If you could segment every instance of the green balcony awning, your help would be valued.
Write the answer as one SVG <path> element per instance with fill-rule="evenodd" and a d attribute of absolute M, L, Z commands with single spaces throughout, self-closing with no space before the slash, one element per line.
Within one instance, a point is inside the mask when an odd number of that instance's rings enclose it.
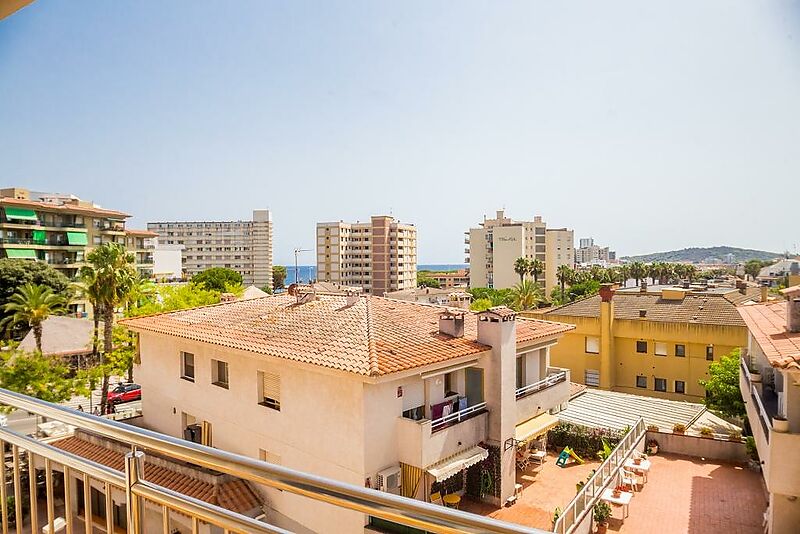
<path fill-rule="evenodd" d="M 83 232 L 67 232 L 67 240 L 69 245 L 80 245 L 84 246 L 88 245 L 87 233 Z"/>
<path fill-rule="evenodd" d="M 46 232 L 43 230 L 33 230 L 33 240 L 34 244 L 45 244 L 46 242 Z"/>
<path fill-rule="evenodd" d="M 6 249 L 7 258 L 35 259 L 33 260 L 37 259 L 36 251 L 32 249 Z"/>
<path fill-rule="evenodd" d="M 22 220 L 39 221 L 34 210 L 25 208 L 9 207 L 5 207 L 6 219 Z"/>

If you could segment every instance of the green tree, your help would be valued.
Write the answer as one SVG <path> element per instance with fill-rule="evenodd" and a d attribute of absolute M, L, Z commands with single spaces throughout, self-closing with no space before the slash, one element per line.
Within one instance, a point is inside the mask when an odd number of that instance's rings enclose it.
<path fill-rule="evenodd" d="M 62 402 L 76 395 L 88 395 L 94 386 L 92 379 L 86 371 L 72 372 L 66 364 L 58 358 L 45 356 L 38 352 L 28 353 L 17 350 L 2 350 L 0 354 L 0 386 L 7 389 L 43 400 L 56 403 Z"/>
<path fill-rule="evenodd" d="M 63 274 L 44 262 L 21 259 L 14 259 L 2 258 L 0 262 L 0 322 L 8 315 L 4 310 L 4 306 L 17 291 L 21 287 L 27 284 L 40 285 L 50 287 L 55 294 L 61 295 L 69 302 L 72 292 L 69 281 Z M 25 333 L 24 329 L 15 329 L 12 333 L 13 337 L 20 339 Z"/>
<path fill-rule="evenodd" d="M 428 276 L 424 273 L 417 273 L 417 287 L 440 288 L 440 282 Z"/>
<path fill-rule="evenodd" d="M 513 291 L 509 288 L 502 289 L 484 288 L 470 288 L 469 292 L 473 298 L 473 302 L 483 299 L 487 299 L 492 303 L 490 307 L 499 306 L 506 306 L 511 307 L 513 304 Z"/>
<path fill-rule="evenodd" d="M 746 262 L 744 268 L 745 274 L 750 276 L 754 279 L 757 277 L 761 269 L 765 266 L 765 262 L 757 259 L 753 259 Z M 766 262 L 767 266 L 772 262 Z"/>
<path fill-rule="evenodd" d="M 538 259 L 534 259 L 528 262 L 528 272 L 533 278 L 535 283 L 538 283 L 539 278 L 544 272 L 544 262 Z"/>
<path fill-rule="evenodd" d="M 26 284 L 19 288 L 4 307 L 5 312 L 9 314 L 3 321 L 12 328 L 17 325 L 22 324 L 33 330 L 37 350 L 42 353 L 42 323 L 51 315 L 63 312 L 66 307 L 66 302 L 62 296 L 54 293 L 50 287 L 42 285 Z"/>
<path fill-rule="evenodd" d="M 561 291 L 561 300 L 564 301 L 565 290 L 565 286 L 573 282 L 575 275 L 575 271 L 565 264 L 563 264 L 558 266 L 556 273 L 556 277 L 560 285 Z"/>
<path fill-rule="evenodd" d="M 623 287 L 627 287 L 627 282 L 631 275 L 630 270 L 630 266 L 623 264 L 618 267 L 619 275 L 619 280 Z"/>
<path fill-rule="evenodd" d="M 101 302 L 101 289 L 97 281 L 97 273 L 92 269 L 80 269 L 78 276 L 78 280 L 76 284 L 79 294 L 89 302 L 92 309 L 93 329 L 93 347 L 92 356 L 96 358 L 98 351 L 99 329 L 99 325 L 103 312 Z"/>
<path fill-rule="evenodd" d="M 541 287 L 536 283 L 529 280 L 523 280 L 512 289 L 513 301 L 512 308 L 518 311 L 524 311 L 536 308 L 540 302 L 544 299 L 544 296 Z"/>
<path fill-rule="evenodd" d="M 582 298 L 588 297 L 599 293 L 600 283 L 596 280 L 586 280 L 569 286 L 566 297 L 569 302 Z"/>
<path fill-rule="evenodd" d="M 277 265 L 273 267 L 272 273 L 273 281 L 273 288 L 276 289 L 284 288 L 287 275 L 287 270 L 285 266 Z"/>
<path fill-rule="evenodd" d="M 102 371 L 101 402 L 101 409 L 104 414 L 107 407 L 107 400 L 109 380 L 108 367 L 105 360 L 111 353 L 113 349 L 113 328 L 116 309 L 127 302 L 131 291 L 136 282 L 138 275 L 134 266 L 134 255 L 126 251 L 124 246 L 118 243 L 106 243 L 95 248 L 86 257 L 88 264 L 82 268 L 82 278 L 94 280 L 98 301 L 103 311 L 103 352 L 101 356 L 100 366 Z"/>
<path fill-rule="evenodd" d="M 647 276 L 647 267 L 641 262 L 636 261 L 629 264 L 629 274 L 636 282 L 636 286 L 640 286 L 640 281 Z"/>
<path fill-rule="evenodd" d="M 744 417 L 746 413 L 744 404 L 739 385 L 740 349 L 734 349 L 730 354 L 722 357 L 718 362 L 714 362 L 709 365 L 709 379 L 698 381 L 707 390 L 705 405 L 711 410 L 730 417 Z"/>
<path fill-rule="evenodd" d="M 140 316 L 179 310 L 220 303 L 220 292 L 207 290 L 194 284 L 189 283 L 178 285 L 161 285 L 157 287 L 156 294 L 142 305 L 129 310 L 129 316 Z"/>
<path fill-rule="evenodd" d="M 492 301 L 488 298 L 482 298 L 475 300 L 471 303 L 470 308 L 472 311 L 479 312 L 484 311 L 492 307 L 493 307 Z"/>
<path fill-rule="evenodd" d="M 529 272 L 529 262 L 525 257 L 520 257 L 515 260 L 514 265 L 514 271 L 518 274 L 520 278 L 520 283 L 524 280 L 525 275 Z"/>
<path fill-rule="evenodd" d="M 207 290 L 214 290 L 224 292 L 229 285 L 240 285 L 244 282 L 241 274 L 228 268 L 218 267 L 214 267 L 205 270 L 194 276 L 191 281 L 195 284 L 200 286 Z"/>

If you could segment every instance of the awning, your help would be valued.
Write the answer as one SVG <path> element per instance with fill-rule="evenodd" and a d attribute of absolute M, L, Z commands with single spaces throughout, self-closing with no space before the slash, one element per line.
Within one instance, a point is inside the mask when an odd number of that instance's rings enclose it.
<path fill-rule="evenodd" d="M 6 250 L 7 258 L 11 258 L 32 259 L 36 260 L 37 258 L 36 251 L 32 249 L 18 249 L 10 248 Z"/>
<path fill-rule="evenodd" d="M 518 441 L 525 441 L 532 438 L 536 438 L 555 426 L 559 423 L 559 419 L 549 413 L 545 412 L 516 426 L 515 431 L 515 439 Z"/>
<path fill-rule="evenodd" d="M 85 232 L 67 232 L 67 240 L 69 245 L 81 245 L 85 246 L 88 244 L 87 235 Z"/>
<path fill-rule="evenodd" d="M 7 219 L 24 220 L 39 221 L 34 210 L 25 208 L 5 207 L 5 214 Z"/>
<path fill-rule="evenodd" d="M 35 244 L 45 244 L 46 242 L 46 232 L 43 230 L 33 230 L 32 235 L 33 233 L 33 240 Z"/>
<path fill-rule="evenodd" d="M 427 468 L 427 472 L 433 476 L 438 483 L 447 479 L 461 471 L 484 460 L 488 457 L 488 450 L 478 446 L 475 446 L 438 462 Z"/>

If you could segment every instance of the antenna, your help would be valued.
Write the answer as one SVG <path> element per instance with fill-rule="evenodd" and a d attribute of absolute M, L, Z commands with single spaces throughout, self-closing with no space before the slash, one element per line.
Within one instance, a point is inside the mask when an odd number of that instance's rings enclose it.
<path fill-rule="evenodd" d="M 295 282 L 297 285 L 298 281 L 298 254 L 303 252 L 307 252 L 312 251 L 309 249 L 296 248 L 294 249 L 295 267 Z"/>

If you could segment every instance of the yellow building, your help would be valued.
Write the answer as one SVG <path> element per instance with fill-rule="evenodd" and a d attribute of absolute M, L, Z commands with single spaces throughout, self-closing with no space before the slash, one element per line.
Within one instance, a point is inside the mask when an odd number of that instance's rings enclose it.
<path fill-rule="evenodd" d="M 572 381 L 603 389 L 677 400 L 697 401 L 705 398 L 705 390 L 698 382 L 708 377 L 708 365 L 747 343 L 747 327 L 735 308 L 740 303 L 759 300 L 757 289 L 711 288 L 702 290 L 667 287 L 652 290 L 616 291 L 609 285 L 603 285 L 600 294 L 546 311 L 541 315 L 548 320 L 574 324 L 576 329 L 566 334 L 551 353 L 552 365 L 571 369 Z"/>

